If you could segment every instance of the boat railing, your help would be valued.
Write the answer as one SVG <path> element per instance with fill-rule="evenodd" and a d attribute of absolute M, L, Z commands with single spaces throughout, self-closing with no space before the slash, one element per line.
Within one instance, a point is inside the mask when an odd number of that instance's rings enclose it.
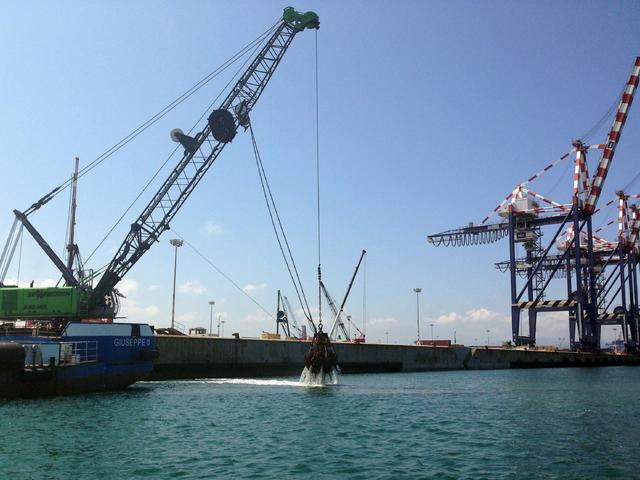
<path fill-rule="evenodd" d="M 74 342 L 64 342 L 60 344 L 60 363 L 65 365 L 92 362 L 98 361 L 98 341 L 76 341 Z"/>
<path fill-rule="evenodd" d="M 185 334 L 186 330 L 186 326 L 178 321 L 176 320 L 174 320 L 174 328 L 180 332 L 184 334 Z"/>

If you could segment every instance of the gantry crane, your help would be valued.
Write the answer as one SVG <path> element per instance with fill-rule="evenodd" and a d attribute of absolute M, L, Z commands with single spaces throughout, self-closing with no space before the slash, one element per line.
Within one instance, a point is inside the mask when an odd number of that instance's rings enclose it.
<path fill-rule="evenodd" d="M 74 273 L 57 255 L 27 218 L 51 199 L 59 189 L 54 190 L 23 212 L 14 209 L 16 219 L 0 260 L 0 283 L 4 278 L 6 268 L 14 251 L 22 226 L 28 231 L 62 274 L 66 287 L 55 292 L 50 289 L 34 289 L 0 288 L 0 318 L 28 317 L 61 320 L 84 318 L 113 318 L 117 315 L 118 305 L 117 284 L 133 267 L 169 227 L 171 221 L 227 144 L 233 140 L 240 127 L 248 128 L 249 115 L 291 43 L 296 34 L 306 29 L 319 29 L 319 17 L 313 12 L 299 13 L 289 6 L 284 11 L 282 20 L 275 26 L 272 34 L 217 109 L 211 112 L 203 129 L 193 136 L 186 135 L 177 128 L 171 132 L 172 139 L 185 147 L 183 156 L 136 220 L 95 287 L 81 281 Z M 29 304 L 19 301 L 23 293 L 30 295 L 40 294 L 39 308 L 30 308 Z M 59 308 L 55 299 L 68 298 L 70 304 Z"/>
<path fill-rule="evenodd" d="M 633 236 L 634 220 L 626 242 L 621 237 L 616 244 L 603 240 L 593 231 L 592 218 L 594 214 L 637 88 L 640 69 L 640 57 L 637 57 L 621 97 L 612 126 L 604 144 L 586 145 L 579 141 L 573 142 L 572 149 L 540 172 L 521 183 L 486 217 L 477 225 L 473 225 L 428 236 L 428 241 L 434 245 L 457 246 L 487 244 L 509 237 L 509 260 L 496 265 L 499 269 L 510 272 L 512 336 L 515 345 L 535 345 L 537 312 L 565 311 L 569 313 L 571 347 L 592 351 L 600 349 L 600 326 L 611 321 L 621 322 L 629 336 L 627 348 L 634 351 L 638 343 L 638 294 L 637 273 L 638 235 Z M 572 200 L 571 204 L 561 204 L 531 190 L 529 184 L 539 176 L 567 158 L 575 153 L 575 164 Z M 566 299 L 547 299 L 547 292 L 551 278 L 566 278 Z M 587 165 L 587 152 L 594 149 L 602 151 L 596 172 L 590 180 Z M 611 295 L 606 286 L 617 281 L 620 285 L 618 291 L 622 305 L 612 312 L 606 310 L 618 293 Z M 542 228 L 554 225 L 557 229 L 552 238 L 546 245 L 542 243 Z M 525 335 L 521 333 L 521 313 L 526 310 L 528 314 L 529 332 Z M 492 213 L 498 213 L 502 220 L 494 223 L 487 223 Z M 525 250 L 525 257 L 515 257 L 518 243 Z M 639 210 L 630 207 L 631 217 L 637 220 Z M 576 327 L 579 335 L 579 342 L 574 341 Z M 551 250 L 556 245 L 561 246 L 557 253 Z"/>

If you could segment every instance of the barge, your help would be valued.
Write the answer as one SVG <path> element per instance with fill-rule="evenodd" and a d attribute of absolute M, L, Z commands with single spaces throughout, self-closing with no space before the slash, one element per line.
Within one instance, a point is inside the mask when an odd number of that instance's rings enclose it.
<path fill-rule="evenodd" d="M 146 324 L 120 323 L 69 322 L 59 332 L 26 328 L 18 329 L 13 323 L 0 326 L 0 398 L 25 398 L 117 390 L 125 388 L 139 380 L 146 378 L 153 370 L 153 362 L 157 355 L 152 327 Z"/>

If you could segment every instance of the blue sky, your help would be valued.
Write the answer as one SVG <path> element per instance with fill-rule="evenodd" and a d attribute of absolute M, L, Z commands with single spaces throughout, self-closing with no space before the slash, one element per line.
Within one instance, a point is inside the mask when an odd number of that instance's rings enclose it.
<path fill-rule="evenodd" d="M 423 337 L 435 322 L 435 336 L 482 343 L 489 328 L 493 341 L 508 339 L 508 277 L 494 270 L 493 262 L 507 258 L 507 243 L 467 249 L 437 249 L 426 243 L 426 235 L 479 220 L 519 183 L 570 149 L 571 141 L 590 129 L 616 99 L 640 50 L 640 6 L 635 2 L 471 2 L 377 2 L 299 1 L 296 9 L 317 11 L 322 22 L 318 35 L 320 86 L 320 123 L 323 277 L 334 297 L 342 297 L 361 249 L 366 248 L 367 331 L 370 341 L 408 342 L 416 336 L 415 286 L 420 286 Z M 289 2 L 268 1 L 206 2 L 3 2 L 0 37 L 3 47 L 0 92 L 3 187 L 0 191 L 0 232 L 9 232 L 13 208 L 23 209 L 70 175 L 76 154 L 85 165 L 273 24 Z M 248 134 L 240 134 L 220 157 L 171 225 L 270 311 L 275 310 L 277 288 L 294 298 L 262 198 Z M 308 295 L 316 305 L 314 32 L 298 35 L 251 115 L 257 139 Z M 86 257 L 174 148 L 167 133 L 176 126 L 188 130 L 227 82 L 228 77 L 214 81 L 82 180 L 79 187 L 78 242 Z M 273 321 L 188 248 L 179 250 L 177 318 L 188 326 L 208 325 L 210 299 L 226 321 L 225 332 L 237 331 L 247 336 L 274 329 Z M 171 231 L 135 266 L 121 286 L 128 296 L 122 313 L 131 319 L 166 327 L 170 320 L 172 265 Z M 608 199 L 638 173 L 640 114 L 633 107 L 602 196 Z M 68 198 L 65 193 L 30 218 L 59 252 L 63 248 Z M 24 241 L 20 282 L 55 280 L 56 271 L 28 238 Z M 154 183 L 90 262 L 94 268 L 106 264 L 158 184 Z M 560 201 L 569 200 L 572 166 L 560 165 L 534 188 Z M 540 320 L 539 337 L 548 343 L 567 336 L 566 322 L 559 317 Z M 359 276 L 347 307 L 357 324 L 363 325 L 363 276 Z M 590 141 L 603 142 L 609 122 Z"/>

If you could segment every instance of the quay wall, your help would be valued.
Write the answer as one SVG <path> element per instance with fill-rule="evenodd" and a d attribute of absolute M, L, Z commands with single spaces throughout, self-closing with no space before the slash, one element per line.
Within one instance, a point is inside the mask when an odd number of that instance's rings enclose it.
<path fill-rule="evenodd" d="M 640 365 L 640 356 L 605 355 L 560 351 L 545 351 L 457 346 L 450 347 L 405 345 L 334 343 L 342 373 L 402 372 L 446 370 L 554 367 L 622 365 Z M 190 378 L 294 375 L 301 373 L 304 357 L 309 348 L 309 343 L 300 341 L 160 335 L 155 338 L 159 354 L 151 380 Z"/>

